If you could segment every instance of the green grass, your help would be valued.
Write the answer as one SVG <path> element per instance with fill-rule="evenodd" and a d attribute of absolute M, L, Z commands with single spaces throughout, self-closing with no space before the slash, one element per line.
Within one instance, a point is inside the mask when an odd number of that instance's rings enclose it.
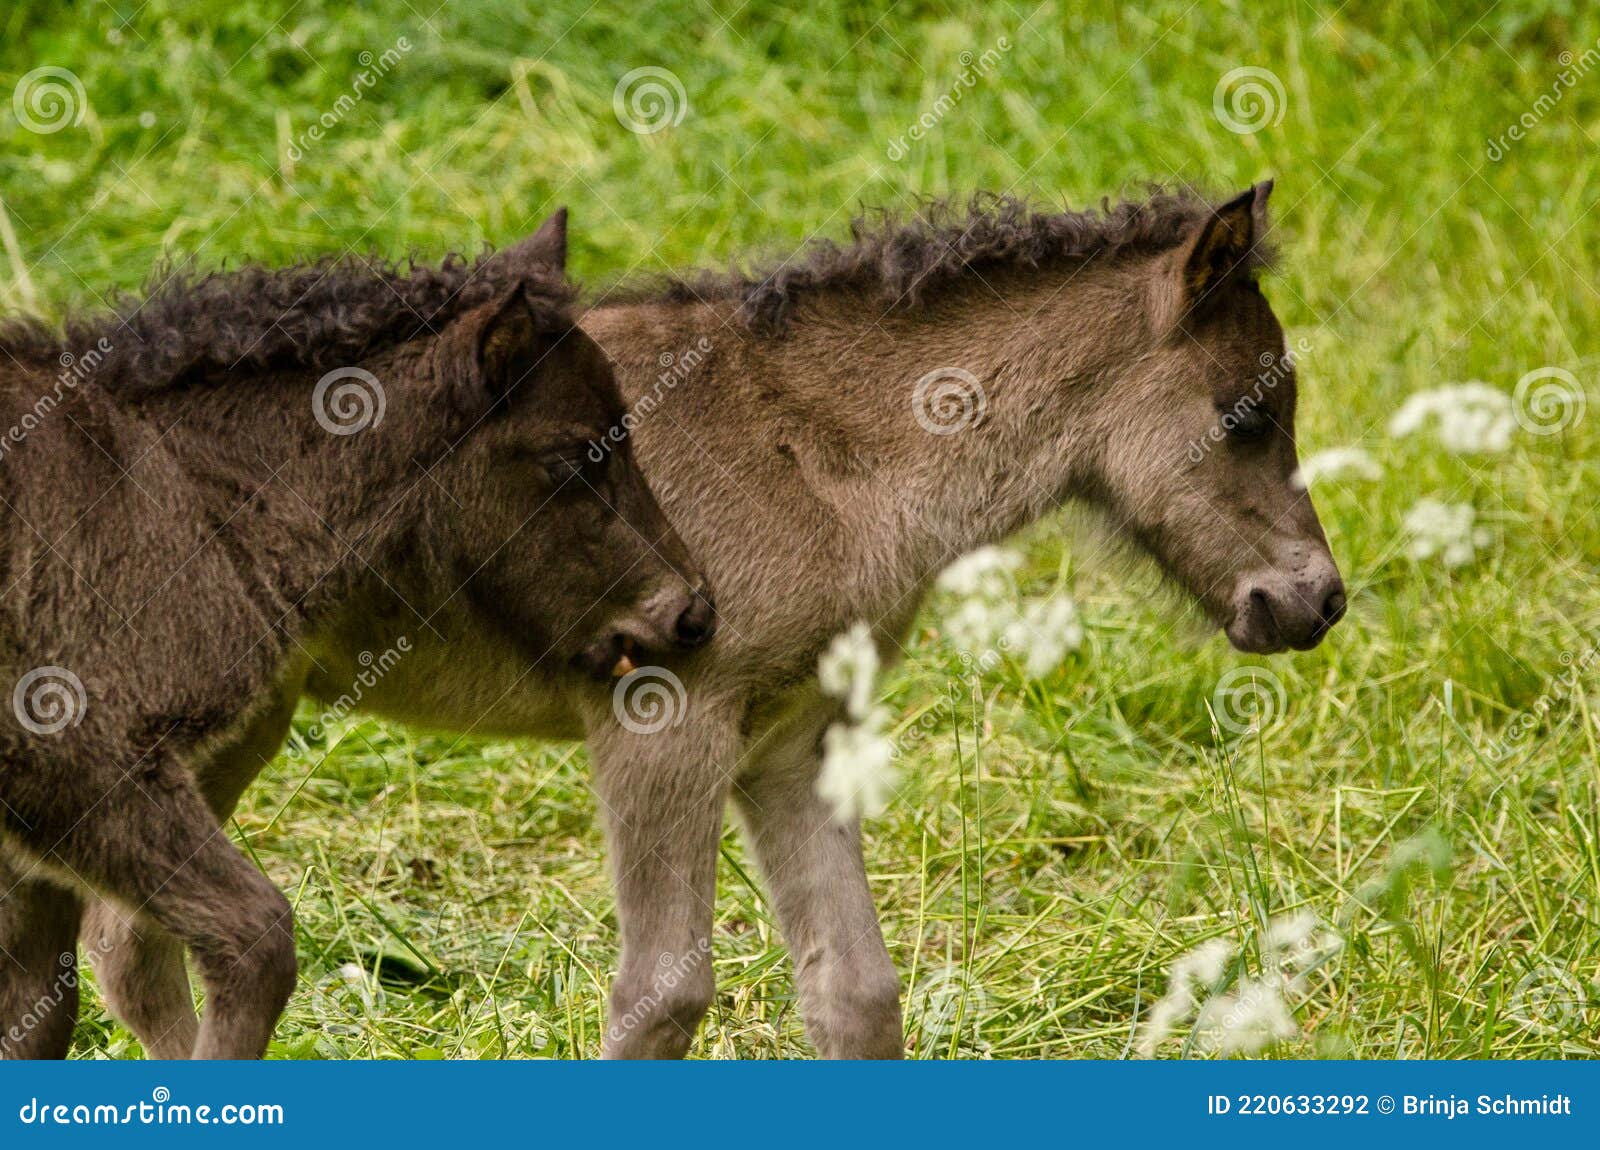
<path fill-rule="evenodd" d="M 1561 692 L 1508 760 L 1492 762 L 1486 748 L 1593 642 L 1600 615 L 1597 408 L 1557 437 L 1519 436 L 1508 454 L 1463 458 L 1383 429 L 1406 393 L 1476 378 L 1506 389 L 1541 365 L 1595 375 L 1599 71 L 1586 75 L 1497 163 L 1485 149 L 1556 80 L 1559 52 L 1595 45 L 1600 22 L 1586 5 L 1207 5 L 1156 1 L 1092 23 L 1074 5 L 901 3 L 879 21 L 854 4 L 660 5 L 388 2 L 115 0 L 73 6 L 18 0 L 0 18 L 0 95 L 40 64 L 70 68 L 88 100 L 82 123 L 45 136 L 21 129 L 0 100 L 0 307 L 55 313 L 140 282 L 159 257 L 288 259 L 349 248 L 434 254 L 517 237 L 559 202 L 574 208 L 574 268 L 591 283 L 837 235 L 858 206 L 907 207 L 917 195 L 1010 189 L 1080 204 L 1167 179 L 1232 191 L 1270 173 L 1284 261 L 1267 290 L 1294 338 L 1306 336 L 1300 427 L 1303 451 L 1361 443 L 1386 465 L 1382 482 L 1319 487 L 1318 507 L 1355 597 L 1350 618 L 1320 650 L 1270 662 L 1288 706 L 1258 737 L 1231 748 L 1215 739 L 1207 707 L 1220 674 L 1246 662 L 1192 628 L 1145 572 L 1099 563 L 1094 539 L 1046 523 L 1025 538 L 1029 589 L 1071 591 L 1090 626 L 1085 648 L 1043 682 L 997 673 L 974 700 L 926 621 L 887 698 L 901 724 L 935 713 L 910 755 L 904 796 L 868 829 L 868 864 L 890 947 L 910 989 L 955 967 L 978 990 L 955 1033 L 934 1037 L 912 992 L 906 1022 L 916 1055 L 1121 1057 L 1179 953 L 1224 934 L 1255 961 L 1255 923 L 1300 907 L 1343 929 L 1344 951 L 1312 984 L 1285 1055 L 1371 1057 L 1592 1056 L 1600 1052 L 1600 762 L 1592 684 Z M 303 978 L 273 1052 L 301 1056 L 575 1056 L 595 1053 L 617 936 L 583 750 L 569 746 L 472 744 L 356 721 L 322 755 L 277 761 L 239 813 L 236 836 L 297 903 Z M 805 1054 L 785 953 L 741 843 L 728 833 L 714 937 L 719 997 L 694 1051 L 709 1057 Z M 1403 516 L 1423 496 L 1473 503 L 1495 538 L 1474 564 L 1454 571 L 1406 557 Z M 673 70 L 689 103 L 677 127 L 645 137 L 624 130 L 611 108 L 618 77 L 644 64 Z M 1281 122 L 1235 135 L 1212 112 L 1218 77 L 1245 64 L 1271 69 L 1283 86 Z M 285 167 L 288 144 L 347 91 L 361 51 L 380 53 L 404 35 L 413 48 L 319 144 Z M 1006 36 L 1001 62 L 897 162 L 885 150 L 955 82 L 963 50 L 980 54 Z M 139 1048 L 90 995 L 78 1036 L 82 1054 L 128 1058 Z M 368 1009 L 336 972 L 351 962 L 383 976 Z"/>

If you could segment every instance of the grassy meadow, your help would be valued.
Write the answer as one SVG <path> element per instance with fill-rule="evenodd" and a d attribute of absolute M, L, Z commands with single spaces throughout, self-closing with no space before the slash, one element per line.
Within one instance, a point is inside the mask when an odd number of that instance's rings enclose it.
<path fill-rule="evenodd" d="M 1600 1054 L 1600 699 L 1587 655 L 1600 639 L 1599 287 L 1600 163 L 1600 14 L 1582 3 L 1139 4 L 1099 19 L 1077 4 L 901 2 L 879 16 L 845 1 L 664 4 L 280 0 L 13 0 L 0 15 L 0 308 L 55 316 L 139 285 L 160 259 L 280 261 L 349 249 L 434 255 L 517 238 L 560 203 L 573 208 L 573 271 L 596 292 L 626 276 L 791 249 L 813 235 L 841 238 L 853 213 L 987 188 L 1081 207 L 1160 180 L 1232 192 L 1270 174 L 1281 267 L 1264 285 L 1301 356 L 1300 450 L 1363 449 L 1368 464 L 1312 486 L 1352 597 L 1349 617 L 1319 650 L 1264 661 L 1234 654 L 1138 565 L 1105 562 L 1102 541 L 1063 518 L 1018 539 L 1026 593 L 1071 595 L 1086 629 L 1081 646 L 1040 679 L 1007 662 L 974 685 L 942 639 L 936 603 L 884 689 L 903 751 L 901 794 L 867 829 L 868 870 L 905 990 L 908 1053 L 918 1057 L 1113 1058 L 1131 1055 L 1176 961 L 1218 938 L 1232 957 L 1199 998 L 1243 987 L 1275 963 L 1268 923 L 1314 918 L 1321 949 L 1286 996 L 1294 1024 L 1272 1051 L 1286 1057 L 1556 1057 Z M 280 757 L 245 800 L 231 832 L 296 904 L 302 979 L 271 1052 L 280 1057 L 576 1057 L 596 1054 L 618 939 L 582 747 L 464 740 L 350 718 L 307 754 Z M 746 1059 L 808 1055 L 785 951 L 737 830 L 728 828 L 713 943 L 719 995 L 693 1053 Z M 1388 425 L 1410 395 L 1476 379 L 1514 399 L 1517 420 L 1502 450 L 1452 450 L 1432 425 L 1400 437 Z M 1465 556 L 1421 555 L 1413 510 L 1425 499 L 1473 509 Z M 107 1016 L 90 987 L 75 1048 L 82 1057 L 134 1058 L 139 1044 Z M 1181 1019 L 1158 1056 L 1207 1054 Z M 1537 391 L 1553 379 L 1565 405 L 1540 407 Z"/>

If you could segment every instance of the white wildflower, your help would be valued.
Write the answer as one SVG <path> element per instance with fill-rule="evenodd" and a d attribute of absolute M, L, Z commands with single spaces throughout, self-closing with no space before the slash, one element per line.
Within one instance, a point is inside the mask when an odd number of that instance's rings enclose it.
<path fill-rule="evenodd" d="M 1234 944 L 1226 938 L 1212 939 L 1178 957 L 1171 967 L 1167 992 L 1152 1008 L 1142 1028 L 1137 1050 L 1141 1057 L 1151 1057 L 1176 1026 L 1193 1016 L 1192 1038 L 1196 1050 L 1225 1054 L 1256 1053 L 1300 1034 L 1293 1012 L 1295 1005 L 1304 1000 L 1309 975 L 1341 951 L 1343 940 L 1308 911 L 1270 921 L 1262 935 L 1262 973 L 1258 978 L 1242 973 L 1232 988 L 1223 984 L 1235 952 Z"/>
<path fill-rule="evenodd" d="M 1059 592 L 1044 600 L 1025 600 L 1019 592 L 1014 575 L 1023 560 L 1017 552 L 986 546 L 967 555 L 946 569 L 937 580 L 937 589 L 957 602 L 943 617 L 942 628 L 949 645 L 973 658 L 986 669 L 993 652 L 1006 651 L 1023 663 L 1026 674 L 1033 679 L 1044 676 L 1060 664 L 1068 652 L 1080 646 L 1085 633 L 1074 601 Z"/>
<path fill-rule="evenodd" d="M 1307 909 L 1296 914 L 1281 916 L 1270 923 L 1263 939 L 1263 952 L 1269 962 L 1276 956 L 1297 950 L 1310 940 L 1318 927 L 1318 918 Z"/>
<path fill-rule="evenodd" d="M 879 668 L 879 655 L 868 624 L 859 621 L 847 631 L 836 636 L 819 661 L 818 674 L 821 687 L 828 695 L 845 702 L 847 712 L 852 719 L 860 722 L 870 714 L 874 698 L 875 681 Z"/>
<path fill-rule="evenodd" d="M 868 815 L 881 814 L 894 787 L 894 745 L 883 733 L 889 718 L 889 711 L 873 705 L 880 662 L 869 625 L 860 621 L 835 638 L 819 660 L 818 675 L 823 692 L 843 702 L 849 721 L 831 726 L 824 736 L 822 765 L 816 783 L 816 793 L 832 807 L 836 819 L 842 823 Z"/>
<path fill-rule="evenodd" d="M 1352 480 L 1375 480 L 1381 477 L 1381 469 L 1375 459 L 1367 452 L 1359 447 L 1346 446 L 1331 449 L 1311 455 L 1302 461 L 1296 475 L 1296 485 L 1303 489 L 1315 483 L 1343 477 Z"/>
<path fill-rule="evenodd" d="M 1404 527 L 1412 538 L 1407 551 L 1416 560 L 1427 560 L 1437 555 L 1447 568 L 1458 568 L 1472 562 L 1478 551 L 1490 545 L 1493 537 L 1489 529 L 1477 525 L 1475 507 L 1466 503 L 1449 504 L 1430 498 L 1424 498 L 1417 503 L 1406 516 Z"/>
<path fill-rule="evenodd" d="M 1021 555 L 1014 551 L 987 545 L 977 549 L 958 559 L 943 571 L 937 581 L 937 590 L 964 598 L 982 597 L 989 599 L 1005 599 L 1015 593 L 1014 573 L 1023 561 Z"/>
<path fill-rule="evenodd" d="M 1195 988 L 1208 989 L 1220 982 L 1235 948 L 1231 941 L 1217 937 L 1202 944 L 1176 958 L 1170 971 L 1167 993 L 1153 1007 L 1147 1019 L 1139 1046 L 1140 1057 L 1150 1058 L 1163 1040 L 1170 1035 L 1174 1027 L 1192 1014 L 1200 1003 Z"/>
<path fill-rule="evenodd" d="M 1236 992 L 1215 996 L 1204 1005 L 1194 1027 L 1195 1045 L 1201 1049 L 1226 1054 L 1255 1054 L 1275 1044 L 1296 1037 L 1299 1030 L 1292 1013 L 1283 998 L 1280 984 L 1270 979 L 1242 978 Z"/>
<path fill-rule="evenodd" d="M 1022 658 L 1027 676 L 1040 679 L 1061 663 L 1069 651 L 1075 650 L 1083 642 L 1083 630 L 1074 601 L 1064 595 L 1055 595 L 1046 600 L 1027 603 L 1019 616 L 1002 633 L 1007 648 Z"/>
<path fill-rule="evenodd" d="M 816 783 L 817 794 L 831 806 L 836 820 L 842 824 L 861 817 L 881 814 L 893 792 L 895 779 L 893 767 L 894 743 L 880 730 L 887 717 L 881 710 L 859 724 L 834 724 L 824 735 L 822 768 Z"/>
<path fill-rule="evenodd" d="M 1441 443 L 1447 450 L 1459 454 L 1497 453 L 1507 450 L 1516 424 L 1512 397 L 1483 381 L 1471 381 L 1412 394 L 1392 418 L 1388 427 L 1391 435 L 1402 437 L 1419 432 L 1432 418 L 1436 423 L 1436 432 Z"/>
<path fill-rule="evenodd" d="M 961 601 L 943 620 L 943 629 L 948 642 L 959 651 L 974 653 L 994 648 L 1015 618 L 1015 609 L 1010 603 L 996 603 L 980 598 L 970 598 Z"/>

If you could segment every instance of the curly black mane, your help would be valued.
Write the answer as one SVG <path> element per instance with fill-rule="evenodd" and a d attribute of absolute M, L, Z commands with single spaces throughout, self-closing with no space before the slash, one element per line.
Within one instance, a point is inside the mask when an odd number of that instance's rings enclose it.
<path fill-rule="evenodd" d="M 116 391 L 151 391 L 240 371 L 255 372 L 292 368 L 321 370 L 353 364 L 382 348 L 438 331 L 451 318 L 491 300 L 520 280 L 541 329 L 562 330 L 573 323 L 567 309 L 575 293 L 556 270 L 505 269 L 486 255 L 473 262 L 453 253 L 436 266 L 342 256 L 273 269 L 251 264 L 237 269 L 204 273 L 159 269 L 146 296 L 117 296 L 109 313 L 69 318 L 60 334 L 34 318 L 12 319 L 0 325 L 0 353 L 37 366 L 56 359 L 66 363 L 103 339 L 113 349 L 95 373 L 96 382 Z"/>
<path fill-rule="evenodd" d="M 851 241 L 844 246 L 825 239 L 812 241 L 791 258 L 757 273 L 702 271 L 628 287 L 608 296 L 608 300 L 736 300 L 740 319 L 755 332 L 781 333 L 794 306 L 808 293 L 843 289 L 870 292 L 892 307 L 914 308 L 930 293 L 986 268 L 1013 267 L 1038 268 L 1058 263 L 1168 250 L 1178 245 L 1212 209 L 1208 201 L 1192 191 L 1157 191 L 1143 202 L 1103 203 L 1098 211 L 1046 211 L 1011 196 L 979 194 L 963 205 L 931 200 L 910 220 L 885 212 L 870 212 L 851 221 Z M 1265 250 L 1255 262 L 1268 262 Z"/>

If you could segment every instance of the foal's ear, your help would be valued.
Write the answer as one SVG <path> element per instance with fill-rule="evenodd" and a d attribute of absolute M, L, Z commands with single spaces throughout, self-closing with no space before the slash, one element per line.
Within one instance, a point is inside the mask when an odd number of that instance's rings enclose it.
<path fill-rule="evenodd" d="M 567 260 L 568 209 L 562 205 L 530 235 L 493 256 L 491 261 L 497 266 L 506 267 L 516 271 L 525 271 L 538 267 L 564 272 Z"/>
<path fill-rule="evenodd" d="M 473 417 L 486 413 L 526 377 L 533 373 L 558 340 L 556 332 L 541 331 L 522 284 L 517 284 L 497 299 L 469 311 L 452 322 L 441 335 L 436 354 L 436 376 L 457 407 Z"/>
<path fill-rule="evenodd" d="M 1256 255 L 1256 247 L 1265 230 L 1265 206 L 1273 185 L 1269 180 L 1258 184 L 1214 210 L 1194 230 L 1177 251 L 1178 300 L 1180 317 L 1203 304 L 1209 294 L 1233 274 L 1250 266 Z"/>

